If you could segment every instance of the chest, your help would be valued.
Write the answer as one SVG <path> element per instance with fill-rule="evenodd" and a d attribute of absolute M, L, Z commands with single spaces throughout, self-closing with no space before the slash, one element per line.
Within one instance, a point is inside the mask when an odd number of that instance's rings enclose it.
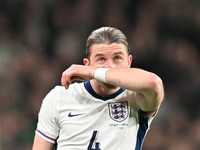
<path fill-rule="evenodd" d="M 97 141 L 105 146 L 115 141 L 125 140 L 125 136 L 127 139 L 128 130 L 132 129 L 132 135 L 135 129 L 136 132 L 137 126 L 137 114 L 135 109 L 130 105 L 131 101 L 127 98 L 123 98 L 116 100 L 112 100 L 104 101 L 90 98 L 86 97 L 79 97 L 78 100 L 75 99 L 66 105 L 63 105 L 61 108 L 58 120 L 60 127 L 60 133 L 58 141 L 61 143 L 70 144 L 72 143 L 80 145 L 86 149 L 92 141 L 90 139 L 96 139 Z M 70 140 L 70 143 L 66 142 Z"/>
<path fill-rule="evenodd" d="M 134 111 L 130 104 L 130 100 L 127 98 L 123 98 L 116 100 L 113 99 L 106 101 L 84 97 L 79 97 L 78 100 L 74 99 L 75 100 L 71 100 L 71 102 L 65 105 L 61 106 L 61 110 L 60 111 L 58 120 L 59 120 L 60 127 L 61 129 L 65 126 L 70 126 L 74 128 L 72 129 L 83 128 L 98 128 L 102 126 L 102 125 L 109 126 L 113 126 L 110 124 L 123 124 L 121 123 L 127 124 L 129 120 L 133 117 L 133 113 Z"/>

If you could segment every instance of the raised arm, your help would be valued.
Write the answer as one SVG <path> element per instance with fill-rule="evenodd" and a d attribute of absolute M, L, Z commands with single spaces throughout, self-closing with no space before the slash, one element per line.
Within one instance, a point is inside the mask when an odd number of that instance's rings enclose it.
<path fill-rule="evenodd" d="M 113 85 L 130 90 L 136 92 L 136 102 L 140 109 L 146 112 L 147 112 L 147 116 L 152 116 L 159 107 L 163 99 L 164 95 L 162 80 L 156 75 L 153 73 L 136 68 L 123 68 L 121 69 L 109 69 L 105 74 L 105 82 L 109 84 Z M 68 88 L 68 87 L 71 82 L 71 80 L 76 79 L 89 80 L 94 79 L 94 75 L 96 70 L 97 69 L 89 66 L 75 65 L 73 65 L 63 73 L 62 78 L 62 85 Z"/>

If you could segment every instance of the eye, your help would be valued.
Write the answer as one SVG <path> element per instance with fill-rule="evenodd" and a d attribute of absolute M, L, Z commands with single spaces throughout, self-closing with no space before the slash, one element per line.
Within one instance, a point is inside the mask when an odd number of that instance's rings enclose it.
<path fill-rule="evenodd" d="M 118 56 L 117 55 L 114 59 L 117 61 L 123 60 L 122 59 L 122 58 Z"/>
<path fill-rule="evenodd" d="M 104 61 L 106 60 L 102 57 L 97 60 L 101 62 Z"/>

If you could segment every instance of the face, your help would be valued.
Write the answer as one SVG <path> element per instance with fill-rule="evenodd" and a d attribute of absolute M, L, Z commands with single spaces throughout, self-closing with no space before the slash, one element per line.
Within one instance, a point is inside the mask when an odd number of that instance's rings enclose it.
<path fill-rule="evenodd" d="M 91 46 L 91 52 L 90 59 L 84 59 L 84 64 L 88 66 L 91 66 L 97 68 L 130 68 L 132 60 L 132 56 L 130 54 L 128 57 L 128 55 L 126 47 L 122 44 L 114 43 L 110 44 L 95 44 Z"/>

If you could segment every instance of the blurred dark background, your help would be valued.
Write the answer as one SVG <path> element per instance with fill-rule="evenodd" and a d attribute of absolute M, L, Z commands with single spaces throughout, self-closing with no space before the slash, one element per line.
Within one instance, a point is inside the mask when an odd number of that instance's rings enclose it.
<path fill-rule="evenodd" d="M 200 150 L 200 77 L 200 0 L 125 0 L 121 1 L 113 0 L 0 0 L 0 142 L 0 150 L 29 150 L 32 146 L 37 120 L 37 116 L 42 100 L 49 91 L 56 85 L 60 85 L 60 79 L 62 72 L 72 64 L 83 64 L 82 60 L 85 56 L 85 43 L 88 36 L 93 30 L 103 26 L 109 26 L 116 27 L 122 31 L 127 37 L 134 56 L 132 67 L 138 67 L 155 73 L 162 78 L 165 88 L 165 99 L 161 107 L 157 116 L 154 120 L 144 142 L 143 150 Z"/>

